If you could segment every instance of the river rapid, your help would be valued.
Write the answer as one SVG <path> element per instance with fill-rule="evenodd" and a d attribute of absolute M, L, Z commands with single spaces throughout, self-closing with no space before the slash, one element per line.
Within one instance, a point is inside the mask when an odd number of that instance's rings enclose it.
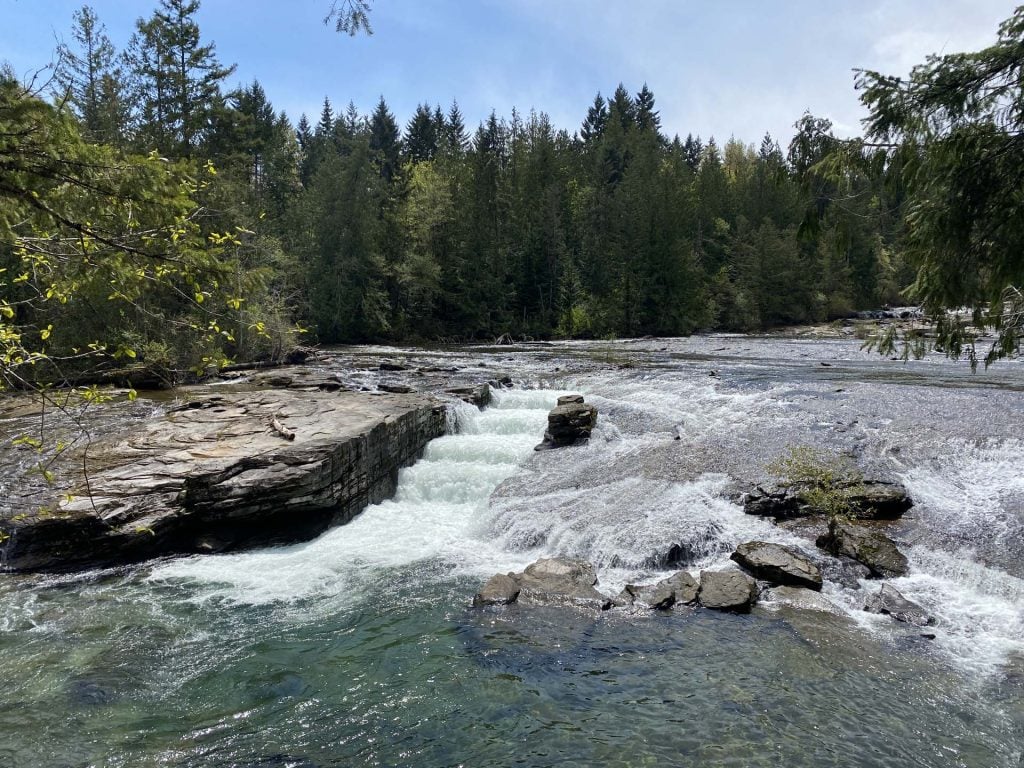
<path fill-rule="evenodd" d="M 361 347 L 338 350 L 335 364 L 352 383 L 372 386 L 381 375 L 365 364 L 384 355 L 423 365 L 479 369 L 480 380 L 511 374 L 516 386 L 498 391 L 490 408 L 453 405 L 451 433 L 430 443 L 420 461 L 402 471 L 396 496 L 310 542 L 249 552 L 159 561 L 131 569 L 60 576 L 0 576 L 0 761 L 11 766 L 640 766 L 953 766 L 1021 768 L 1024 755 L 1024 364 L 1009 361 L 973 375 L 966 364 L 935 357 L 903 364 L 861 351 L 858 341 L 720 336 L 436 350 Z M 938 619 L 927 632 L 860 609 L 877 582 L 826 583 L 831 612 L 804 610 L 768 600 L 743 616 L 691 609 L 645 615 L 546 608 L 473 609 L 471 599 L 485 578 L 554 554 L 585 558 L 597 565 L 602 592 L 660 578 L 659 554 L 678 543 L 692 571 L 725 567 L 736 544 L 755 539 L 795 545 L 816 556 L 812 532 L 744 515 L 736 497 L 750 483 L 771 481 L 767 466 L 797 444 L 845 454 L 869 475 L 904 482 L 917 504 L 891 531 L 910 561 L 910 574 L 891 583 Z M 599 409 L 598 428 L 587 446 L 534 453 L 555 398 L 576 391 Z"/>

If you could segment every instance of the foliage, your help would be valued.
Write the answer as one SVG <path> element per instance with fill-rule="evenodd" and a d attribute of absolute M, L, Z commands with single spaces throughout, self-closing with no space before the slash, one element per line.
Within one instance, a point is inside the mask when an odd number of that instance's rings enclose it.
<path fill-rule="evenodd" d="M 60 377 L 65 366 L 103 359 L 135 360 L 139 352 L 121 341 L 122 331 L 147 318 L 157 318 L 165 335 L 178 328 L 217 356 L 230 334 L 221 326 L 224 310 L 238 298 L 224 278 L 230 274 L 232 251 L 242 244 L 237 231 L 208 232 L 201 224 L 202 209 L 197 201 L 216 168 L 169 163 L 156 156 L 132 156 L 84 140 L 71 115 L 43 101 L 8 76 L 0 79 L 0 256 L 4 262 L 0 276 L 0 375 L 7 386 L 23 386 L 39 378 Z M 101 315 L 93 336 L 85 336 L 74 320 L 98 310 Z M 175 309 L 174 318 L 161 311 L 169 305 Z"/>
<path fill-rule="evenodd" d="M 809 506 L 828 516 L 847 515 L 852 512 L 849 496 L 863 481 L 863 476 L 853 463 L 844 457 L 807 446 L 789 446 L 787 454 L 767 466 L 768 471 L 779 479 L 782 484 L 797 491 L 801 500 Z"/>
<path fill-rule="evenodd" d="M 838 146 L 822 168 L 834 177 L 855 172 L 874 173 L 902 198 L 902 220 L 907 228 L 900 245 L 917 274 L 906 294 L 921 305 L 935 321 L 935 346 L 953 357 L 967 356 L 974 367 L 982 358 L 986 366 L 998 359 L 1019 354 L 1024 327 L 1024 250 L 1024 199 L 1021 195 L 1024 164 L 1024 5 L 1000 26 L 996 43 L 977 52 L 930 56 L 904 79 L 871 71 L 859 71 L 856 84 L 869 111 L 866 140 L 857 139 Z M 900 340 L 894 330 L 874 343 L 884 354 L 892 353 Z M 980 330 L 993 329 L 997 338 L 983 354 L 975 347 Z M 921 354 L 926 344 L 905 344 L 903 354 Z"/>
<path fill-rule="evenodd" d="M 332 0 L 330 8 L 324 19 L 324 24 L 335 23 L 336 32 L 344 32 L 350 36 L 354 36 L 361 32 L 372 35 L 373 31 L 369 21 L 369 15 L 371 8 L 371 0 Z"/>

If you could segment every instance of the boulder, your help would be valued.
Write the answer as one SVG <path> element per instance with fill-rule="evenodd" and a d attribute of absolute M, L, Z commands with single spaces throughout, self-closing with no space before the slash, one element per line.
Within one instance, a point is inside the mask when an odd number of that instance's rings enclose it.
<path fill-rule="evenodd" d="M 535 450 L 542 450 L 579 444 L 588 441 L 596 423 L 597 411 L 594 406 L 584 404 L 581 395 L 560 396 L 559 401 L 567 397 L 579 398 L 558 405 L 549 412 L 547 429 L 542 443 L 536 446 Z"/>
<path fill-rule="evenodd" d="M 409 366 L 400 362 L 389 360 L 384 360 L 379 363 L 379 370 L 384 371 L 404 371 L 409 370 Z"/>
<path fill-rule="evenodd" d="M 579 394 L 569 394 L 557 397 L 556 406 L 559 406 L 573 404 L 584 404 L 584 397 Z"/>
<path fill-rule="evenodd" d="M 699 588 L 698 584 L 688 572 L 681 571 L 654 584 L 648 585 L 627 585 L 614 602 L 618 605 L 642 605 L 653 609 L 666 610 L 677 604 L 689 604 L 696 601 Z"/>
<path fill-rule="evenodd" d="M 489 579 L 474 598 L 474 605 L 479 606 L 516 603 L 536 605 L 564 605 L 605 609 L 612 605 L 612 601 L 594 588 L 597 581 L 596 568 L 589 562 L 567 558 L 546 558 L 538 560 L 527 567 L 520 573 L 499 574 Z"/>
<path fill-rule="evenodd" d="M 378 389 L 381 391 L 394 394 L 409 394 L 416 391 L 410 386 L 397 383 L 386 382 L 378 384 Z"/>
<path fill-rule="evenodd" d="M 907 599 L 896 589 L 888 584 L 883 584 L 879 591 L 868 596 L 864 604 L 864 610 L 871 613 L 891 615 L 895 620 L 918 626 L 930 626 L 936 623 L 935 618 L 931 616 L 919 605 Z"/>
<path fill-rule="evenodd" d="M 610 605 L 609 599 L 593 587 L 597 582 L 596 569 L 590 562 L 566 558 L 548 558 L 539 560 L 528 566 L 523 573 L 513 575 L 521 590 L 518 602 L 532 604 L 569 604 L 605 608 Z"/>
<path fill-rule="evenodd" d="M 818 547 L 832 554 L 845 556 L 853 559 L 867 567 L 873 577 L 883 578 L 904 575 L 908 569 L 907 559 L 888 536 L 875 529 L 837 518 L 829 520 L 829 530 L 815 541 Z"/>
<path fill-rule="evenodd" d="M 848 516 L 859 519 L 873 520 L 880 519 L 897 519 L 913 506 L 913 501 L 905 487 L 898 483 L 876 480 L 865 480 L 857 482 L 844 482 L 833 489 L 846 502 Z M 808 492 L 808 486 L 798 484 L 767 489 L 757 486 L 743 497 L 742 501 L 745 514 L 785 519 L 821 514 L 823 510 L 816 508 Z"/>
<path fill-rule="evenodd" d="M 512 574 L 497 574 L 487 581 L 474 598 L 473 604 L 478 607 L 492 605 L 506 605 L 515 602 L 521 592 L 520 587 Z"/>
<path fill-rule="evenodd" d="M 862 519 L 898 519 L 913 506 L 913 501 L 905 487 L 897 483 L 878 481 L 866 481 L 850 486 L 847 492 L 847 500 L 851 507 L 852 516 Z"/>
<path fill-rule="evenodd" d="M 727 571 L 701 571 L 700 582 L 698 597 L 699 604 L 710 609 L 743 613 L 749 612 L 757 598 L 757 586 L 755 580 L 739 570 L 729 570 Z"/>
<path fill-rule="evenodd" d="M 730 558 L 757 578 L 778 585 L 803 587 L 818 591 L 822 589 L 822 577 L 818 567 L 807 558 L 792 548 L 768 542 L 754 541 L 740 544 Z"/>
<path fill-rule="evenodd" d="M 767 490 L 759 486 L 743 497 L 742 502 L 745 513 L 750 515 L 786 519 L 808 515 L 812 512 L 787 488 L 780 488 Z"/>

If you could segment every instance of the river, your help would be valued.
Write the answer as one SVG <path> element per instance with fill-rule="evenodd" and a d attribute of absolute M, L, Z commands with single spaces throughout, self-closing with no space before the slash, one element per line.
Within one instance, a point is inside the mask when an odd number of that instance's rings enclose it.
<path fill-rule="evenodd" d="M 10 766 L 641 766 L 1022 766 L 1024 754 L 1024 365 L 1012 361 L 972 375 L 967 365 L 935 357 L 903 364 L 862 352 L 855 340 L 720 336 L 449 350 L 350 348 L 339 351 L 339 366 L 387 355 L 511 375 L 515 382 L 486 409 L 454 407 L 452 433 L 432 442 L 419 462 L 402 471 L 396 496 L 310 542 L 249 552 L 161 561 L 131 569 L 62 576 L 0 576 L 0 759 Z M 903 481 L 918 504 L 894 530 L 912 569 L 891 583 L 938 618 L 934 635 L 860 610 L 871 583 L 825 585 L 834 612 L 802 610 L 768 601 L 746 616 L 691 609 L 642 616 L 612 611 L 600 615 L 550 608 L 472 609 L 471 598 L 485 578 L 555 554 L 583 557 L 597 564 L 601 590 L 615 594 L 625 583 L 659 579 L 658 556 L 673 542 L 689 553 L 689 570 L 723 567 L 736 544 L 757 538 L 815 550 L 806 532 L 744 515 L 735 495 L 750 483 L 771 480 L 766 466 L 797 444 L 849 455 L 869 474 Z M 557 395 L 580 391 L 601 413 L 589 446 L 534 453 Z"/>

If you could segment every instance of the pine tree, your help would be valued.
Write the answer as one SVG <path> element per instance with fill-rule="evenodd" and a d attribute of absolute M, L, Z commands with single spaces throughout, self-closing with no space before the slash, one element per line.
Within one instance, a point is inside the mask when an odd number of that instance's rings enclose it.
<path fill-rule="evenodd" d="M 407 124 L 404 145 L 405 154 L 411 162 L 416 163 L 433 159 L 437 152 L 439 140 L 436 120 L 428 105 L 422 104 L 417 106 L 413 116 Z"/>
<path fill-rule="evenodd" d="M 618 122 L 624 132 L 630 131 L 636 124 L 637 115 L 635 103 L 622 83 L 620 83 L 608 103 L 609 119 Z"/>
<path fill-rule="evenodd" d="M 465 123 L 457 102 L 453 101 L 446 117 L 443 134 L 443 146 L 448 154 L 458 156 L 464 154 L 469 144 L 469 137 L 465 127 Z"/>
<path fill-rule="evenodd" d="M 640 91 L 637 95 L 635 102 L 635 114 L 636 124 L 640 131 L 657 133 L 660 129 L 660 118 L 658 113 L 655 109 L 655 101 L 653 93 L 645 83 Z"/>
<path fill-rule="evenodd" d="M 394 116 L 389 110 L 382 95 L 370 119 L 369 149 L 379 171 L 380 177 L 389 183 L 398 175 L 400 167 L 400 159 L 401 145 L 398 126 Z"/>
<path fill-rule="evenodd" d="M 204 139 L 213 113 L 223 101 L 219 85 L 235 70 L 234 66 L 222 67 L 217 60 L 213 42 L 202 46 L 199 27 L 194 18 L 200 6 L 199 0 L 161 0 L 159 8 L 148 21 L 139 20 L 132 45 L 132 58 L 139 83 L 142 115 L 149 136 L 157 140 L 158 148 L 166 152 L 172 151 L 182 157 L 190 155 Z"/>
<path fill-rule="evenodd" d="M 580 135 L 585 144 L 591 144 L 599 139 L 603 135 L 608 118 L 608 111 L 607 104 L 599 91 L 595 97 L 593 105 L 588 110 L 587 115 L 581 127 Z"/>
<path fill-rule="evenodd" d="M 696 172 L 699 168 L 704 146 L 699 136 L 693 138 L 692 134 L 688 134 L 683 146 L 684 159 L 690 170 Z"/>
<path fill-rule="evenodd" d="M 296 127 L 296 138 L 300 147 L 304 152 L 308 151 L 313 135 L 307 116 L 304 112 L 300 117 L 299 121 Z"/>
<path fill-rule="evenodd" d="M 98 142 L 118 144 L 123 140 L 127 125 L 127 112 L 122 85 L 123 79 L 115 49 L 97 15 L 91 7 L 86 5 L 73 13 L 74 27 L 71 33 L 78 45 L 77 51 L 65 44 L 58 46 L 58 66 L 54 77 L 80 119 L 84 133 Z"/>

